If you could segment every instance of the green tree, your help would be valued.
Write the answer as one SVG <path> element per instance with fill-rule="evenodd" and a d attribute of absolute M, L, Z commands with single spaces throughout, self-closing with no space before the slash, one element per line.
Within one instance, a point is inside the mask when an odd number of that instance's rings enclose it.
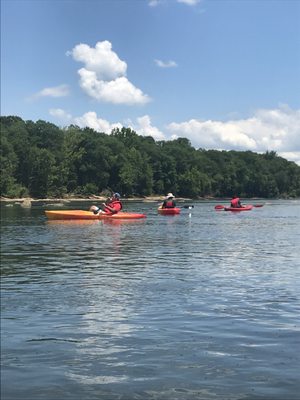
<path fill-rule="evenodd" d="M 32 197 L 48 197 L 48 191 L 52 184 L 53 180 L 53 168 L 55 164 L 55 160 L 52 154 L 48 150 L 44 149 L 40 149 L 36 147 L 33 147 L 30 152 L 29 158 L 30 162 L 29 187 L 29 192 Z"/>

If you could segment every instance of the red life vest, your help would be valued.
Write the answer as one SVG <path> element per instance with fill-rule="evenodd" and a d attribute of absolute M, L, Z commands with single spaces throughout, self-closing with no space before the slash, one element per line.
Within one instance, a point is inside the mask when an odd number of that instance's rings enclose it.
<path fill-rule="evenodd" d="M 231 200 L 231 206 L 235 208 L 239 208 L 240 206 L 240 198 L 237 197 Z"/>
<path fill-rule="evenodd" d="M 109 203 L 106 205 L 113 209 L 113 211 L 107 208 L 104 209 L 105 213 L 110 214 L 114 214 L 118 212 L 122 209 L 122 204 L 120 200 L 114 200 Z"/>
<path fill-rule="evenodd" d="M 163 203 L 163 208 L 173 208 L 175 207 L 175 203 L 174 200 L 171 199 L 166 201 Z"/>

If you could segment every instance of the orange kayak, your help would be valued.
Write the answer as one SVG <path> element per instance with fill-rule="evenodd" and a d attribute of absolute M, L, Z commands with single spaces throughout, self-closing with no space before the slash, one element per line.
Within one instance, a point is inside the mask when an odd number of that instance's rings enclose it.
<path fill-rule="evenodd" d="M 164 215 L 175 215 L 180 213 L 181 209 L 177 207 L 171 208 L 162 208 L 161 206 L 159 207 L 158 208 L 158 213 Z"/>
<path fill-rule="evenodd" d="M 45 213 L 48 219 L 55 220 L 61 219 L 68 220 L 81 219 L 88 220 L 111 219 L 111 220 L 128 219 L 133 219 L 146 218 L 146 214 L 137 213 L 123 212 L 119 212 L 116 214 L 110 215 L 101 213 L 99 214 L 95 214 L 91 211 L 77 210 L 46 210 Z"/>

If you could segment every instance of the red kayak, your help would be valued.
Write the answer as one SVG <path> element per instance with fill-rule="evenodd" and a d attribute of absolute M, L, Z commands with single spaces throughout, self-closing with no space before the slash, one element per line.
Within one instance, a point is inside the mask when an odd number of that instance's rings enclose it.
<path fill-rule="evenodd" d="M 224 207 L 224 210 L 227 211 L 239 212 L 243 211 L 247 211 L 252 210 L 253 206 L 251 205 L 247 205 L 249 206 L 237 207 Z"/>
<path fill-rule="evenodd" d="M 50 211 L 45 211 L 47 218 L 53 220 L 72 220 L 77 219 L 88 220 L 111 219 L 111 220 L 128 219 L 135 219 L 146 218 L 145 214 L 125 212 L 119 212 L 115 214 L 110 215 L 102 213 L 96 214 L 90 211 L 78 210 L 52 210 Z"/>
<path fill-rule="evenodd" d="M 171 208 L 162 208 L 160 205 L 158 208 L 158 213 L 162 215 L 175 215 L 180 214 L 181 210 L 181 209 L 177 207 Z"/>

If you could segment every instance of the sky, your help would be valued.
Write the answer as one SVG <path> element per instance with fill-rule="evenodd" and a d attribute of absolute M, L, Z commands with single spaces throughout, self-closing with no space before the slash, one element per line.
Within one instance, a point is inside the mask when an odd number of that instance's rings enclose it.
<path fill-rule="evenodd" d="M 63 128 L 73 124 L 109 134 L 114 127 L 130 127 L 140 135 L 151 136 L 156 140 L 171 140 L 180 137 L 188 138 L 194 148 L 261 152 L 274 151 L 281 156 L 300 165 L 300 0 L 1 0 L 1 116 L 16 115 L 25 120 L 45 120 Z"/>

